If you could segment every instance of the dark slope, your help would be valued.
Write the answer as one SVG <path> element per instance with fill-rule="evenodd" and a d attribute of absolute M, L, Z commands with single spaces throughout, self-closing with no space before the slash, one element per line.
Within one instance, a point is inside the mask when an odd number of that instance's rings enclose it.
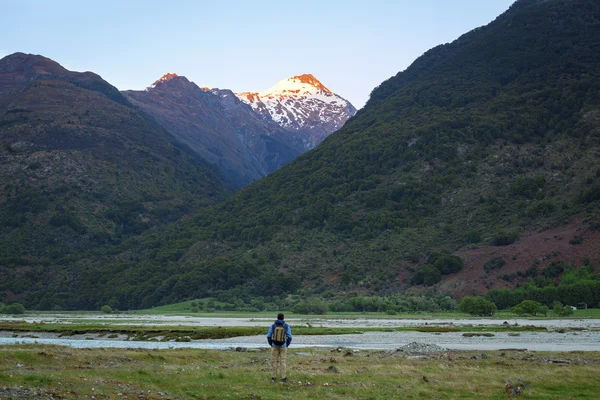
<path fill-rule="evenodd" d="M 273 122 L 264 119 L 241 101 L 230 90 L 214 90 L 202 89 L 184 77 L 171 75 L 168 79 L 162 79 L 153 86 L 144 91 L 125 91 L 125 95 L 134 104 L 152 116 L 178 140 L 187 145 L 201 157 L 214 165 L 226 176 L 240 188 L 270 173 L 298 156 L 304 150 L 301 141 L 292 133 L 286 131 Z"/>
<path fill-rule="evenodd" d="M 387 293 L 407 287 L 409 279 L 434 250 L 469 251 L 475 247 L 507 243 L 554 226 L 565 225 L 577 217 L 584 240 L 577 253 L 597 260 L 597 249 L 588 246 L 593 227 L 600 227 L 597 214 L 600 197 L 600 79 L 600 3 L 592 1 L 549 0 L 545 1 L 520 1 L 489 25 L 466 34 L 453 43 L 432 49 L 406 70 L 376 88 L 368 105 L 319 147 L 237 193 L 222 204 L 171 225 L 159 233 L 141 236 L 120 246 L 111 257 L 98 253 L 98 261 L 77 263 L 86 298 L 73 304 L 88 307 L 92 298 L 98 305 L 115 296 L 124 307 L 142 307 L 230 290 L 230 295 L 246 298 L 251 295 L 274 296 L 304 288 L 303 294 L 345 290 Z M 487 281 L 491 287 L 507 284 L 495 272 L 484 277 L 483 265 L 472 264 L 463 269 L 467 279 Z M 535 248 L 527 250 L 543 264 L 550 261 Z M 48 288 L 50 295 L 60 292 L 65 283 L 58 281 Z M 436 289 L 451 292 L 457 288 L 447 285 Z"/>
<path fill-rule="evenodd" d="M 117 243 L 123 239 L 164 222 L 178 218 L 184 213 L 223 199 L 228 192 L 214 171 L 202 162 L 186 147 L 179 144 L 156 123 L 143 118 L 116 89 L 95 74 L 71 72 L 45 57 L 17 53 L 0 59 L 0 283 L 8 296 L 21 290 L 31 288 L 33 283 L 46 280 L 81 252 L 94 247 Z M 28 276 L 27 285 L 19 280 L 24 274 Z"/>

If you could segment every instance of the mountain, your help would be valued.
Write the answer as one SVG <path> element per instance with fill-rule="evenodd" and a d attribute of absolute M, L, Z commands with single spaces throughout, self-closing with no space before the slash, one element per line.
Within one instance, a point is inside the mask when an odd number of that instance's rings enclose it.
<path fill-rule="evenodd" d="M 271 121 L 262 118 L 243 103 L 229 90 L 201 88 L 183 76 L 167 73 L 144 91 L 124 91 L 124 96 L 133 104 L 160 123 L 178 140 L 188 146 L 201 157 L 215 166 L 239 188 L 272 172 L 295 158 L 304 150 L 300 141 L 292 134 Z"/>
<path fill-rule="evenodd" d="M 341 128 L 348 119 L 356 114 L 356 110 L 352 104 L 327 88 L 311 74 L 304 74 L 280 81 L 273 87 L 262 92 L 245 92 L 236 94 L 242 101 L 250 105 L 253 110 L 267 119 L 274 121 L 284 128 L 296 133 L 301 139 L 306 149 L 311 149 L 323 141 L 328 135 Z"/>
<path fill-rule="evenodd" d="M 36 282 L 59 273 L 69 258 L 91 249 L 114 244 L 145 230 L 177 218 L 187 212 L 223 199 L 230 191 L 212 167 L 202 161 L 186 147 L 181 145 L 160 126 L 139 114 L 119 91 L 96 74 L 69 71 L 50 59 L 36 55 L 16 53 L 0 59 L 0 283 L 0 288 L 4 293 L 19 292 L 19 288 L 13 286 L 6 292 L 6 283 L 18 281 L 24 273 Z"/>
<path fill-rule="evenodd" d="M 410 66 L 374 89 L 367 105 L 322 144 L 218 204 L 185 216 L 177 221 L 118 244 L 108 252 L 97 250 L 64 265 L 69 274 L 50 276 L 42 285 L 28 276 L 6 282 L 4 289 L 19 293 L 29 307 L 56 305 L 74 308 L 94 308 L 114 298 L 124 308 L 137 308 L 208 296 L 248 303 L 258 296 L 269 302 L 296 293 L 306 298 L 317 294 L 327 298 L 350 293 L 383 295 L 410 292 L 459 296 L 525 284 L 528 276 L 546 271 L 558 262 L 598 265 L 600 261 L 600 138 L 600 3 L 594 0 L 519 0 L 493 22 L 425 53 Z M 65 287 L 72 288 L 67 302 L 62 296 Z"/>

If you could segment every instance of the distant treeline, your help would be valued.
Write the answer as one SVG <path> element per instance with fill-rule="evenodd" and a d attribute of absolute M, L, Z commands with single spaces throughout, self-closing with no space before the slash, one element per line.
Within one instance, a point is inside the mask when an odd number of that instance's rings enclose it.
<path fill-rule="evenodd" d="M 531 300 L 536 301 L 551 308 L 556 303 L 576 306 L 584 302 L 589 307 L 600 307 L 600 274 L 594 273 L 594 267 L 589 263 L 578 269 L 560 262 L 555 262 L 542 271 L 541 275 L 533 278 L 522 287 L 515 289 L 496 289 L 488 291 L 485 298 L 495 303 L 498 309 L 507 309 L 515 306 L 525 300 Z M 558 279 L 562 273 L 562 278 Z"/>

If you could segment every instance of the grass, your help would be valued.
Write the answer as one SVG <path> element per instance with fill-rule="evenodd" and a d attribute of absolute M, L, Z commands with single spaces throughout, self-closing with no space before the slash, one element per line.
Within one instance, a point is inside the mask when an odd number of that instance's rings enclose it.
<path fill-rule="evenodd" d="M 0 347 L 0 387 L 17 388 L 69 399 L 82 398 L 123 398 L 170 399 L 175 398 L 198 399 L 248 398 L 261 399 L 380 399 L 399 398 L 410 399 L 433 398 L 454 399 L 475 398 L 506 399 L 505 382 L 525 383 L 522 398 L 564 399 L 568 398 L 595 399 L 600 388 L 597 372 L 600 361 L 600 353 L 582 352 L 558 353 L 497 351 L 487 352 L 484 358 L 480 352 L 445 352 L 418 358 L 381 351 L 341 352 L 326 350 L 290 349 L 288 356 L 288 384 L 269 384 L 268 351 L 249 352 L 192 350 L 75 349 L 57 346 L 16 345 Z"/>

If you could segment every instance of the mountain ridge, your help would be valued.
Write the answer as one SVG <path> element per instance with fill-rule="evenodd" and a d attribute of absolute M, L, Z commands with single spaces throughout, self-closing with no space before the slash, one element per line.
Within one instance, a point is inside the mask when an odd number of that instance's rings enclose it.
<path fill-rule="evenodd" d="M 264 176 L 298 156 L 302 151 L 300 144 L 294 137 L 274 123 L 264 120 L 238 99 L 230 90 L 201 88 L 183 76 L 168 73 L 162 77 L 144 91 L 123 91 L 125 97 L 133 104 L 152 116 L 176 138 L 191 148 L 200 156 L 215 166 L 237 186 L 241 187 Z"/>
<path fill-rule="evenodd" d="M 0 60 L 0 182 L 0 218 L 1 223 L 0 266 L 1 288 L 5 291 L 5 283 L 17 280 L 21 273 L 36 270 L 35 280 L 61 273 L 70 254 L 79 254 L 94 248 L 113 245 L 143 231 L 177 218 L 190 209 L 205 206 L 223 198 L 231 191 L 209 164 L 199 159 L 187 148 L 179 144 L 161 127 L 136 112 L 131 104 L 111 85 L 95 74 L 69 71 L 46 57 L 16 53 Z"/>
<path fill-rule="evenodd" d="M 144 306 L 198 297 L 224 295 L 246 298 L 273 293 L 299 293 L 303 298 L 330 293 L 392 294 L 404 292 L 457 295 L 526 283 L 516 272 L 528 273 L 529 267 L 542 268 L 559 259 L 583 264 L 582 255 L 600 263 L 595 251 L 600 179 L 598 156 L 600 133 L 598 82 L 600 53 L 595 46 L 600 17 L 600 6 L 591 0 L 578 2 L 555 0 L 509 10 L 489 25 L 462 36 L 455 42 L 430 50 L 405 71 L 381 84 L 366 107 L 321 145 L 212 208 L 186 218 L 178 233 L 170 229 L 170 247 L 180 250 L 179 269 L 170 271 L 170 285 L 178 288 L 177 295 L 169 294 L 169 285 L 145 292 Z M 540 242 L 551 228 L 568 224 L 571 218 L 581 219 L 580 225 L 562 231 L 577 232 L 581 238 L 559 246 L 575 254 L 549 255 L 544 248 L 524 249 L 521 244 Z M 426 262 L 439 252 L 460 254 L 466 262 L 461 272 L 441 272 Z M 516 275 L 505 281 L 503 269 L 487 271 L 484 266 L 501 248 L 506 270 Z M 159 262 L 147 254 L 147 262 Z"/>

